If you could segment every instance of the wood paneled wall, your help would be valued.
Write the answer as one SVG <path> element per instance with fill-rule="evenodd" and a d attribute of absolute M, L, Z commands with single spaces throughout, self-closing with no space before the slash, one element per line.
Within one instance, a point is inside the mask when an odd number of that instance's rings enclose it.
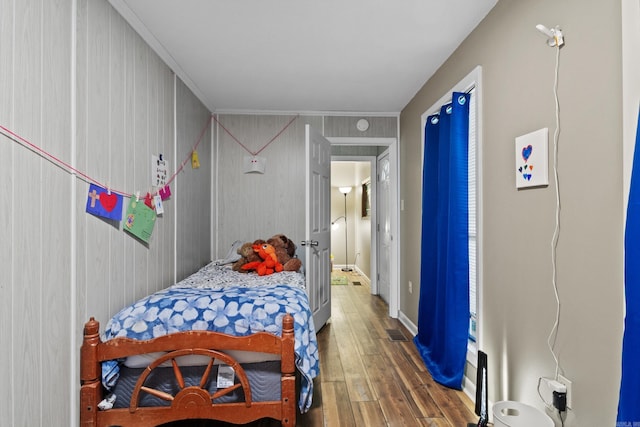
<path fill-rule="evenodd" d="M 326 116 L 324 126 L 324 137 L 375 137 L 380 138 L 384 137 L 393 138 L 398 138 L 398 121 L 396 116 L 383 116 L 379 117 L 361 116 Z M 359 120 L 365 118 L 369 123 L 369 128 L 365 131 L 361 131 L 357 129 L 356 124 Z"/>
<path fill-rule="evenodd" d="M 112 187 L 130 194 L 140 193 L 142 198 L 151 188 L 151 155 L 163 154 L 174 168 L 173 149 L 173 75 L 136 33 L 126 24 L 107 2 L 85 1 L 78 3 L 78 22 L 85 24 L 78 28 L 77 46 L 78 68 L 77 101 L 77 165 L 80 170 L 89 171 L 92 177 L 104 183 L 110 182 Z M 104 321 L 129 302 L 164 287 L 173 280 L 174 215 L 168 213 L 157 218 L 151 241 L 147 244 L 133 238 L 122 230 L 120 223 L 114 223 L 83 213 L 88 184 L 78 179 L 76 204 L 78 223 L 77 281 L 80 304 L 79 321 L 86 321 L 89 315 Z M 130 199 L 126 196 L 123 204 L 128 205 Z M 172 202 L 168 201 L 164 207 L 169 208 Z"/>
<path fill-rule="evenodd" d="M 56 398 L 62 390 L 71 390 L 69 355 L 71 336 L 71 243 L 69 237 L 72 225 L 69 218 L 72 195 L 72 179 L 67 173 L 8 137 L 0 135 L 0 185 L 2 201 L 0 208 L 0 346 L 3 350 L 0 366 L 1 389 L 0 394 L 1 425 L 42 425 L 58 420 L 69 424 L 69 394 Z M 0 0 L 0 124 L 44 149 L 70 160 L 72 131 L 69 113 L 71 109 L 71 24 L 73 17 L 69 1 L 40 2 Z M 34 406 L 28 402 L 41 402 Z"/>
<path fill-rule="evenodd" d="M 178 281 L 190 274 L 207 263 L 211 260 L 211 240 L 217 237 L 211 233 L 211 215 L 212 203 L 211 182 L 212 172 L 211 155 L 212 151 L 211 130 L 211 114 L 204 108 L 202 104 L 182 82 L 178 81 L 176 89 L 177 103 L 180 107 L 177 112 L 177 147 L 178 155 L 181 161 L 185 159 L 184 155 L 190 153 L 196 144 L 200 167 L 193 170 L 189 161 L 176 178 L 176 193 L 173 202 L 177 210 L 178 223 L 176 227 L 177 251 L 180 255 L 177 259 L 176 274 Z"/>
<path fill-rule="evenodd" d="M 305 124 L 309 123 L 316 129 L 322 129 L 322 117 L 300 116 L 277 138 L 258 155 L 266 159 L 265 174 L 243 173 L 244 156 L 253 156 L 249 152 L 257 152 L 282 130 L 294 116 L 268 115 L 229 115 L 216 116 L 219 121 L 233 136 L 217 125 L 218 145 L 215 157 L 218 161 L 214 167 L 217 185 L 218 205 L 216 221 L 218 237 L 218 253 L 223 257 L 234 240 L 251 241 L 260 238 L 265 239 L 282 232 L 298 244 L 304 238 L 305 222 Z M 237 138 L 249 151 L 245 150 L 233 137 Z"/>
<path fill-rule="evenodd" d="M 103 323 L 127 303 L 173 283 L 176 264 L 188 268 L 209 258 L 211 210 L 210 201 L 190 209 L 180 193 L 208 194 L 211 185 L 210 140 L 200 145 L 203 167 L 198 174 L 180 174 L 180 188 L 172 187 L 173 197 L 165 202 L 165 214 L 157 218 L 151 241 L 146 245 L 123 231 L 121 224 L 104 220 L 85 213 L 88 183 L 6 135 L 0 136 L 0 176 L 3 201 L 0 205 L 0 346 L 4 354 L 0 368 L 3 385 L 0 392 L 0 425 L 78 425 L 78 355 L 82 325 L 92 315 Z M 0 1 L 0 124 L 84 173 L 120 192 L 147 194 L 151 180 L 151 155 L 163 154 L 170 162 L 171 171 L 190 154 L 194 134 L 198 134 L 209 112 L 179 83 L 176 97 L 174 74 L 126 23 L 105 0 Z M 199 258 L 177 252 L 176 230 L 190 227 L 200 231 L 188 236 L 188 244 L 199 250 Z M 182 136 L 175 145 L 175 135 Z"/>

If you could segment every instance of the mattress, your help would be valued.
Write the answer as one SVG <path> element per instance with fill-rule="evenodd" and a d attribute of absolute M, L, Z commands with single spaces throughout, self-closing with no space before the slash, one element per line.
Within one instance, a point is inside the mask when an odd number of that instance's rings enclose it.
<path fill-rule="evenodd" d="M 280 361 L 268 361 L 266 362 L 248 363 L 243 366 L 251 387 L 252 401 L 257 402 L 275 400 L 280 400 Z M 120 369 L 120 377 L 112 392 L 117 396 L 113 408 L 129 408 L 130 399 L 137 380 L 145 368 L 130 368 L 123 365 Z M 159 367 L 152 371 L 145 382 L 145 386 L 170 394 L 174 396 L 180 391 L 172 368 Z M 182 366 L 180 369 L 184 377 L 185 387 L 198 386 L 207 366 Z M 154 406 L 169 406 L 170 403 L 142 391 L 140 395 L 139 406 L 145 407 Z M 239 388 L 215 400 L 214 403 L 227 403 L 244 401 L 244 392 Z M 219 365 L 214 365 L 204 388 L 211 394 L 217 391 L 217 378 Z M 236 377 L 235 383 L 239 383 Z"/>
<path fill-rule="evenodd" d="M 240 364 L 261 362 L 266 361 L 280 361 L 280 355 L 260 352 L 224 350 L 224 353 L 230 356 Z M 145 368 L 156 360 L 168 352 L 156 352 L 131 356 L 125 359 L 123 364 L 130 368 Z M 176 358 L 176 361 L 179 366 L 205 366 L 209 363 L 210 357 L 201 355 L 188 355 Z M 171 367 L 171 361 L 166 361 L 159 366 L 164 367 Z M 216 359 L 215 364 L 221 364 L 222 362 Z"/>

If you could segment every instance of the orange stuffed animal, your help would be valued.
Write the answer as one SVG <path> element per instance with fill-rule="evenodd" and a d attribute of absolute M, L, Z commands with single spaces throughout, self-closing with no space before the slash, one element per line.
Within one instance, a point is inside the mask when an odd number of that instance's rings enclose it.
<path fill-rule="evenodd" d="M 283 271 L 283 266 L 278 260 L 273 246 L 267 243 L 263 243 L 261 244 L 254 244 L 253 249 L 260 257 L 263 261 L 256 261 L 247 263 L 242 266 L 242 269 L 246 271 L 254 270 L 261 276 Z"/>

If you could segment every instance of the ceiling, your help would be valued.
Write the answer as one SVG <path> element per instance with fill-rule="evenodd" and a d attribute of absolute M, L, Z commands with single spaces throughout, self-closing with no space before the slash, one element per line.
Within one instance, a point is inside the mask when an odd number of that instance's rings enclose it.
<path fill-rule="evenodd" d="M 429 78 L 496 4 L 497 0 L 184 0 L 109 0 L 114 7 L 152 47 L 212 112 L 282 111 L 289 112 L 399 113 Z"/>

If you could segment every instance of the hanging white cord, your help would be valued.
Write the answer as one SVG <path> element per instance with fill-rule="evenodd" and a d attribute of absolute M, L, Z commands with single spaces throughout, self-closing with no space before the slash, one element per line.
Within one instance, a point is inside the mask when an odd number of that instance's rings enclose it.
<path fill-rule="evenodd" d="M 560 369 L 558 356 L 554 352 L 554 347 L 560 320 L 560 302 L 557 283 L 557 244 L 560 232 L 560 211 L 561 207 L 560 202 L 559 182 L 558 173 L 558 142 L 560 130 L 559 99 L 558 101 L 558 78 L 559 64 L 560 46 L 556 45 L 556 59 L 554 88 L 555 108 L 556 128 L 554 134 L 554 151 L 553 166 L 556 195 L 555 224 L 555 229 L 551 243 L 552 273 L 552 282 L 557 305 L 555 322 L 547 340 L 548 346 L 556 365 L 554 379 L 557 381 Z"/>

